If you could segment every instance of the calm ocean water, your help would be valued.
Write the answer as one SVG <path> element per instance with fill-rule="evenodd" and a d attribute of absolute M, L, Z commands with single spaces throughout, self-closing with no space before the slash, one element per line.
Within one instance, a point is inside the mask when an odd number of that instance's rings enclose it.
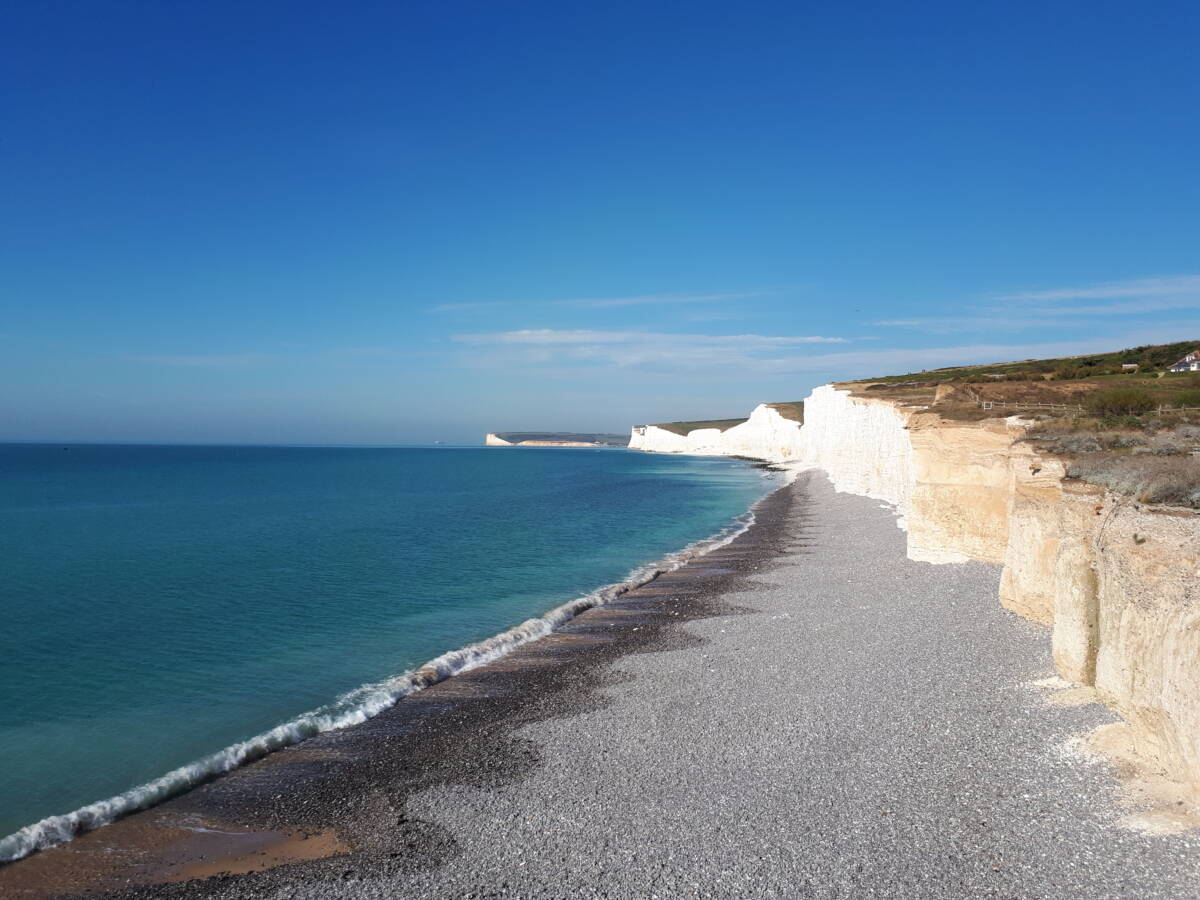
<path fill-rule="evenodd" d="M 66 836 L 79 820 L 87 826 L 182 787 L 201 771 L 231 767 L 248 750 L 287 743 L 316 730 L 370 715 L 405 692 L 402 673 L 446 652 L 479 641 L 627 576 L 630 571 L 727 528 L 774 484 L 759 471 L 737 461 L 648 455 L 616 450 L 437 448 L 304 448 L 0 445 L 0 547 L 5 569 L 0 595 L 0 838 L 0 860 Z M 36 823 L 111 799 L 67 819 Z"/>

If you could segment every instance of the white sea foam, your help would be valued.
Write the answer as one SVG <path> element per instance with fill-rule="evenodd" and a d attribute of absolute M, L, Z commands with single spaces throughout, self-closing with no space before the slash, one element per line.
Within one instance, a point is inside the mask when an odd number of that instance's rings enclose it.
<path fill-rule="evenodd" d="M 666 572 L 674 571 L 689 561 L 730 543 L 753 524 L 756 505 L 715 536 L 696 542 L 654 563 L 633 570 L 621 582 L 610 584 L 483 641 L 441 655 L 417 669 L 382 682 L 363 685 L 339 697 L 335 702 L 301 715 L 270 730 L 174 770 L 119 795 L 86 806 L 69 813 L 47 817 L 0 840 L 0 862 L 8 862 L 55 845 L 132 813 L 158 804 L 202 782 L 280 749 L 321 733 L 365 722 L 387 709 L 406 696 L 451 676 L 489 663 L 550 632 L 586 610 L 604 604 Z"/>

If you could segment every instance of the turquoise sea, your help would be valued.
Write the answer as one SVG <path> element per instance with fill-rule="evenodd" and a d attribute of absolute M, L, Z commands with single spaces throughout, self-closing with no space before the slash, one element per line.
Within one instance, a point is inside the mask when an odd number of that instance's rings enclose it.
<path fill-rule="evenodd" d="M 367 718 L 412 690 L 404 674 L 446 653 L 439 666 L 452 670 L 546 630 L 544 620 L 468 653 L 451 653 L 610 586 L 696 542 L 737 530 L 750 506 L 774 486 L 772 478 L 740 461 L 648 455 L 623 450 L 573 449 L 215 447 L 210 446 L 0 445 L 0 622 L 0 860 L 14 858 L 177 792 L 200 778 L 310 734 Z"/>

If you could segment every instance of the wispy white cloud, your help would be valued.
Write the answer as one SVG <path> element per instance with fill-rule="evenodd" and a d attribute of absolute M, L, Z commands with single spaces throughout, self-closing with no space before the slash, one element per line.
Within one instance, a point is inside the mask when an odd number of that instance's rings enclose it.
<path fill-rule="evenodd" d="M 771 291 L 740 291 L 736 292 L 689 294 L 657 294 L 602 298 L 585 298 L 551 301 L 556 305 L 598 309 L 653 305 L 697 304 L 736 299 L 741 299 L 770 295 Z"/>
<path fill-rule="evenodd" d="M 1183 275 L 1181 276 L 1156 277 L 1101 283 L 1083 286 L 1017 292 L 998 295 L 995 299 L 1027 302 L 1085 300 L 1190 295 L 1200 297 L 1200 275 Z"/>
<path fill-rule="evenodd" d="M 703 308 L 694 311 L 690 311 L 679 316 L 679 320 L 693 324 L 743 320 L 754 316 L 748 313 L 744 306 L 737 305 Z"/>
<path fill-rule="evenodd" d="M 156 355 L 131 355 L 122 357 L 128 361 L 157 365 L 177 367 L 212 368 L 240 368 L 264 362 L 272 358 L 271 354 L 257 353 L 242 353 L 238 354 L 178 354 Z"/>
<path fill-rule="evenodd" d="M 1109 336 L 1070 340 L 1027 342 L 966 342 L 948 346 L 906 348 L 836 349 L 846 339 L 811 336 L 731 335 L 706 335 L 628 331 L 528 329 L 520 331 L 455 336 L 455 340 L 472 347 L 471 364 L 486 368 L 522 367 L 558 370 L 574 366 L 674 374 L 694 380 L 791 376 L 818 372 L 821 378 L 844 379 L 876 376 L 958 365 L 993 363 L 1101 352 L 1120 347 L 1123 339 Z M 1149 343 L 1170 339 L 1160 331 L 1123 334 L 1128 344 Z"/>
<path fill-rule="evenodd" d="M 771 290 L 745 290 L 741 291 L 694 293 L 662 293 L 612 297 L 580 298 L 520 301 L 474 301 L 445 303 L 430 307 L 427 311 L 431 313 L 469 312 L 520 306 L 527 307 L 540 307 L 553 306 L 586 309 L 612 309 L 643 306 L 701 304 L 732 300 L 768 296 L 779 292 Z"/>
<path fill-rule="evenodd" d="M 232 369 L 284 362 L 293 365 L 316 365 L 333 364 L 338 365 L 393 361 L 403 357 L 413 357 L 419 354 L 384 345 L 337 346 L 318 348 L 312 348 L 301 345 L 294 345 L 281 352 L 260 352 L 196 354 L 129 354 L 119 357 L 125 361 L 150 365 L 184 368 L 219 369 Z"/>
<path fill-rule="evenodd" d="M 398 352 L 396 347 L 376 345 L 367 345 L 365 346 L 351 346 L 335 348 L 328 351 L 330 355 L 354 359 L 386 358 L 395 356 Z"/>
<path fill-rule="evenodd" d="M 1200 309 L 1200 275 L 1177 276 L 1139 279 L 1082 286 L 998 294 L 966 306 L 959 314 L 922 316 L 876 321 L 871 325 L 917 329 L 936 334 L 993 331 L 1013 332 L 1025 330 L 1056 328 L 1078 328 L 1083 317 L 1130 317 L 1159 313 Z M 1099 300 L 1109 302 L 1078 302 Z"/>
<path fill-rule="evenodd" d="M 1126 316 L 1180 310 L 1200 308 L 1200 293 L 1191 296 L 1185 295 L 1159 299 L 1144 299 L 1133 301 L 1083 305 L 1060 305 L 1028 308 L 1024 311 L 1030 314 L 1044 317 L 1059 316 Z"/>
<path fill-rule="evenodd" d="M 524 329 L 514 331 L 455 335 L 454 341 L 478 348 L 480 355 L 473 358 L 476 365 L 586 365 L 658 371 L 673 370 L 732 369 L 740 373 L 750 370 L 760 371 L 777 366 L 791 358 L 803 347 L 846 343 L 841 337 L 748 334 L 716 335 L 619 330 L 594 330 Z"/>
<path fill-rule="evenodd" d="M 994 329 L 1013 331 L 1031 327 L 1035 324 L 1045 325 L 1045 321 L 1022 317 L 1002 317 L 964 314 L 957 316 L 933 316 L 871 321 L 870 326 L 919 329 L 930 333 L 943 334 Z"/>
<path fill-rule="evenodd" d="M 453 340 L 474 344 L 532 344 L 536 345 L 653 343 L 665 345 L 681 343 L 714 346 L 778 346 L 819 343 L 846 343 L 847 339 L 839 337 L 807 336 L 772 336 L 752 334 L 714 335 L 633 331 L 532 329 L 501 332 L 454 335 Z"/>
<path fill-rule="evenodd" d="M 509 301 L 471 301 L 469 302 L 446 303 L 430 307 L 427 311 L 431 313 L 462 312 L 504 307 L 512 305 Z"/>
<path fill-rule="evenodd" d="M 945 335 L 965 333 L 1013 333 L 1031 330 L 1045 331 L 1052 328 L 1078 329 L 1080 321 L 1067 316 L 1054 318 L 1025 311 L 1020 313 L 1013 311 L 1006 315 L 989 312 L 973 313 L 967 309 L 960 315 L 946 315 L 872 321 L 866 324 L 875 327 L 904 328 L 917 330 L 929 334 Z"/>

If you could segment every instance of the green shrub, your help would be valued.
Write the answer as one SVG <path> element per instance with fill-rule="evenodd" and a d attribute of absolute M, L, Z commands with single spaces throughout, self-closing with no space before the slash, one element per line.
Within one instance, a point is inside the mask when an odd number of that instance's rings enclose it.
<path fill-rule="evenodd" d="M 1168 404 L 1169 406 L 1186 407 L 1200 407 L 1200 390 L 1187 390 L 1179 393 L 1172 397 Z"/>
<path fill-rule="evenodd" d="M 1155 399 L 1149 394 L 1135 388 L 1118 388 L 1093 394 L 1088 400 L 1088 409 L 1095 415 L 1106 418 L 1113 418 L 1138 415 L 1154 410 L 1157 406 Z"/>
<path fill-rule="evenodd" d="M 1200 458 L 1185 456 L 1111 456 L 1104 454 L 1094 454 L 1079 458 L 1071 463 L 1067 472 L 1068 477 L 1076 478 L 1107 487 L 1116 492 L 1132 496 L 1144 503 L 1200 508 Z"/>
<path fill-rule="evenodd" d="M 1107 427 L 1129 427 L 1136 428 L 1141 425 L 1141 421 L 1138 415 L 1129 414 L 1123 415 L 1117 415 L 1109 414 L 1102 417 L 1100 423 Z"/>

